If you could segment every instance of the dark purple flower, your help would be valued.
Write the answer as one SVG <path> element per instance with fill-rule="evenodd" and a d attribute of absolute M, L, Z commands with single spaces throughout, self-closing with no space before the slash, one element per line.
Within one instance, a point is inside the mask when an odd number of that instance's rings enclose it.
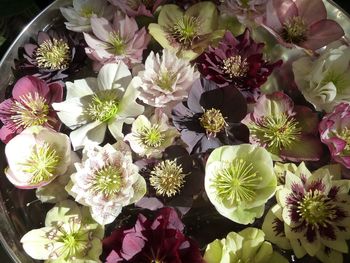
<path fill-rule="evenodd" d="M 248 130 L 246 126 L 240 123 L 247 111 L 247 107 L 245 99 L 242 95 L 236 88 L 229 86 L 219 89 L 215 83 L 205 79 L 198 79 L 193 85 L 189 93 L 188 100 L 179 104 L 173 108 L 172 113 L 174 126 L 181 132 L 181 138 L 187 145 L 187 149 L 189 153 L 204 153 L 209 149 L 213 149 L 226 144 L 236 144 L 248 141 Z"/>
<path fill-rule="evenodd" d="M 233 85 L 240 90 L 249 101 L 255 101 L 260 93 L 259 87 L 265 83 L 268 77 L 272 72 L 274 68 L 281 65 L 282 61 L 280 60 L 274 63 L 270 63 L 263 59 L 263 54 L 262 52 L 264 45 L 263 43 L 257 43 L 250 37 L 250 32 L 247 28 L 244 33 L 235 38 L 230 31 L 226 32 L 224 37 L 219 43 L 218 47 L 211 47 L 197 58 L 196 62 L 198 67 L 198 69 L 205 78 L 214 81 L 220 87 L 224 87 L 229 85 Z"/>
<path fill-rule="evenodd" d="M 162 208 L 158 213 L 154 220 L 148 219 L 140 213 L 134 227 L 130 229 L 124 230 L 119 229 L 115 231 L 108 237 L 103 240 L 103 248 L 107 256 L 105 263 L 125 263 L 123 262 L 136 263 L 163 262 L 172 263 L 200 263 L 204 262 L 201 255 L 199 248 L 194 241 L 183 234 L 184 226 L 177 213 L 173 208 Z"/>

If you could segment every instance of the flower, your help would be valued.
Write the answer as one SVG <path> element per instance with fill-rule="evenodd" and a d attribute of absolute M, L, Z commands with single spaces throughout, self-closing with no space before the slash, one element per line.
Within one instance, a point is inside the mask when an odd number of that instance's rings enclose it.
<path fill-rule="evenodd" d="M 276 92 L 268 95 L 262 95 L 255 105 L 253 112 L 247 115 L 242 122 L 248 126 L 250 133 L 250 142 L 266 148 L 270 152 L 274 155 L 274 158 L 280 158 L 284 160 L 298 161 L 303 160 L 319 160 L 322 155 L 322 145 L 318 136 L 318 118 L 317 113 L 313 112 L 305 106 L 294 106 L 293 102 L 287 95 L 282 92 Z"/>
<path fill-rule="evenodd" d="M 285 180 L 285 184 L 278 189 L 276 194 L 277 204 L 271 209 L 266 217 L 262 227 L 267 239 L 284 249 L 293 249 L 295 256 L 300 258 L 307 254 L 311 256 L 315 256 L 323 262 L 342 262 L 342 257 L 341 253 L 348 253 L 348 248 L 346 242 L 349 237 L 350 232 L 349 223 L 350 218 L 349 215 L 350 208 L 349 201 L 350 180 L 341 180 L 340 167 L 336 165 L 325 166 L 312 173 L 308 170 L 304 163 L 301 163 L 295 171 L 290 170 L 286 171 Z"/>
<path fill-rule="evenodd" d="M 238 263 L 239 262 L 262 263 L 286 263 L 289 261 L 273 250 L 271 243 L 267 242 L 264 237 L 265 235 L 262 230 L 256 228 L 248 227 L 238 233 L 232 232 L 228 233 L 226 238 L 219 240 L 217 239 L 208 244 L 204 255 L 204 259 L 207 263 L 230 262 Z"/>
<path fill-rule="evenodd" d="M 179 104 L 172 109 L 172 116 L 174 125 L 181 133 L 181 138 L 187 145 L 187 149 L 189 153 L 202 153 L 206 151 L 220 146 L 224 144 L 232 144 L 247 140 L 247 128 L 239 123 L 245 115 L 247 108 L 245 99 L 238 90 L 232 87 L 226 87 L 218 89 L 214 83 L 205 79 L 198 79 L 193 85 L 188 96 L 188 100 Z"/>
<path fill-rule="evenodd" d="M 119 229 L 114 231 L 111 235 L 103 240 L 104 250 L 109 254 L 105 263 L 126 262 L 134 263 L 145 262 L 181 262 L 204 263 L 198 246 L 194 241 L 183 234 L 184 226 L 174 208 L 164 208 L 159 210 L 154 220 L 147 219 L 144 215 L 139 214 L 138 219 L 134 227 L 126 230 Z"/>
<path fill-rule="evenodd" d="M 45 221 L 45 227 L 32 230 L 27 233 L 22 237 L 21 242 L 26 253 L 33 258 L 39 260 L 46 260 L 45 262 L 79 263 L 88 262 L 100 262 L 99 257 L 102 252 L 102 245 L 101 240 L 104 234 L 104 229 L 91 219 L 88 209 L 84 207 L 82 208 L 78 207 L 76 203 L 67 199 L 57 204 L 47 213 Z"/>
<path fill-rule="evenodd" d="M 107 0 L 98 0 L 100 1 L 92 0 L 73 0 L 73 7 L 60 7 L 60 10 L 63 16 L 69 22 L 65 22 L 66 28 L 69 30 L 77 32 L 87 32 L 91 30 L 90 18 L 95 17 L 104 17 L 110 19 L 113 15 L 114 9 L 108 4 Z"/>
<path fill-rule="evenodd" d="M 350 49 L 348 46 L 335 44 L 330 46 L 315 60 L 308 57 L 302 57 L 293 63 L 293 69 L 295 81 L 299 89 L 304 96 L 306 100 L 313 104 L 316 110 L 321 111 L 331 112 L 335 106 L 341 102 L 346 102 L 350 101 L 350 95 L 349 91 L 350 87 Z"/>
<path fill-rule="evenodd" d="M 76 80 L 73 82 L 66 82 L 67 90 L 67 96 L 65 101 L 60 103 L 53 103 L 52 106 L 56 111 L 61 121 L 71 129 L 75 131 L 70 132 L 70 139 L 75 150 L 81 148 L 89 142 L 93 142 L 102 143 L 107 127 L 115 139 L 120 139 L 124 137 L 122 130 L 124 123 L 132 124 L 135 117 L 143 113 L 144 107 L 136 103 L 136 99 L 139 93 L 136 88 L 140 85 L 140 79 L 137 77 L 132 78 L 127 66 L 121 61 L 116 64 L 107 64 L 102 67 L 97 78 L 91 78 Z"/>
<path fill-rule="evenodd" d="M 129 16 L 133 17 L 140 16 L 144 16 L 153 17 L 154 14 L 159 6 L 168 0 L 109 0 L 113 5 L 117 7 Z"/>
<path fill-rule="evenodd" d="M 350 105 L 347 103 L 341 103 L 334 108 L 333 112 L 324 116 L 322 120 L 319 125 L 321 141 L 327 145 L 331 153 L 333 159 L 337 162 L 343 165 L 348 168 L 350 168 L 350 126 L 349 122 L 350 114 Z"/>
<path fill-rule="evenodd" d="M 218 26 L 218 13 L 216 5 L 213 3 L 208 1 L 204 1 L 191 6 L 184 12 L 179 6 L 172 4 L 162 6 L 158 19 L 158 24 L 150 23 L 148 28 L 150 33 L 153 37 L 163 48 L 175 51 L 178 56 L 190 60 L 194 59 L 206 49 L 209 44 L 217 39 L 221 38 L 224 32 L 223 30 L 217 30 Z"/>
<path fill-rule="evenodd" d="M 341 38 L 344 34 L 342 27 L 335 21 L 327 19 L 327 12 L 322 0 L 294 0 L 272 0 L 267 2 L 266 12 L 262 24 L 270 33 L 274 35 L 281 44 L 291 48 L 295 46 L 314 51 L 331 43 Z"/>
<path fill-rule="evenodd" d="M 71 153 L 70 142 L 68 136 L 62 133 L 57 132 L 47 128 L 39 126 L 34 126 L 25 129 L 8 143 L 5 148 L 5 154 L 7 159 L 8 167 L 5 171 L 5 174 L 9 181 L 18 188 L 27 189 L 37 188 L 48 184 L 57 177 L 65 174 L 71 162 Z"/>
<path fill-rule="evenodd" d="M 211 203 L 212 203 L 220 214 L 239 224 L 250 224 L 254 222 L 255 218 L 259 218 L 263 215 L 265 204 L 275 193 L 277 184 L 277 180 L 273 170 L 273 164 L 270 154 L 263 148 L 248 144 L 242 144 L 235 146 L 223 146 L 215 149 L 210 155 L 206 163 L 205 178 L 205 190 Z"/>
<path fill-rule="evenodd" d="M 199 78 L 199 74 L 187 60 L 177 58 L 176 54 L 164 48 L 162 57 L 158 54 L 155 55 L 153 51 L 150 53 L 145 62 L 145 70 L 138 73 L 138 75 L 142 81 L 140 88 L 140 99 L 147 104 L 155 107 L 170 108 L 187 97 L 188 96 L 188 92 L 194 81 Z"/>
<path fill-rule="evenodd" d="M 75 199 L 78 202 L 89 207 L 93 219 L 102 225 L 112 223 L 121 212 L 123 207 L 136 202 L 146 193 L 146 183 L 142 176 L 138 173 L 138 168 L 132 161 L 131 150 L 122 140 L 113 145 L 107 144 L 102 147 L 95 144 L 89 145 L 84 148 L 82 162 L 75 164 L 77 172 L 71 175 L 71 180 L 66 189 Z"/>
<path fill-rule="evenodd" d="M 263 43 L 257 43 L 251 38 L 249 29 L 246 29 L 243 34 L 235 38 L 230 31 L 226 31 L 224 37 L 219 43 L 218 47 L 211 47 L 196 59 L 196 63 L 201 74 L 206 78 L 215 82 L 218 86 L 223 87 L 230 85 L 233 85 L 240 90 L 249 101 L 256 101 L 260 93 L 259 87 L 265 83 L 268 77 L 272 72 L 274 68 L 280 66 L 282 63 L 282 59 L 272 64 L 263 59 L 263 54 L 262 52 L 264 45 Z"/>
<path fill-rule="evenodd" d="M 150 38 L 145 28 L 138 29 L 138 26 L 134 18 L 129 18 L 126 14 L 125 16 L 118 12 L 114 16 L 112 24 L 106 19 L 104 18 L 91 17 L 91 24 L 93 35 L 84 32 L 84 37 L 87 44 L 86 53 L 94 62 L 94 67 L 95 71 L 99 70 L 101 66 L 107 63 L 117 62 L 121 60 L 130 67 L 134 64 L 139 63 L 142 61 L 143 50 L 146 49 Z"/>
<path fill-rule="evenodd" d="M 57 102 L 61 102 L 63 97 L 63 83 L 59 82 L 56 82 L 48 84 L 36 77 L 32 76 L 26 76 L 21 78 L 16 82 L 12 91 L 12 98 L 7 99 L 0 103 L 0 119 L 3 124 L 0 130 L 0 138 L 4 143 L 8 143 L 12 138 L 21 132 L 26 128 L 39 125 L 57 130 L 59 129 L 61 124 L 59 122 L 56 114 L 51 107 L 51 103 Z"/>
<path fill-rule="evenodd" d="M 129 142 L 132 150 L 136 153 L 142 157 L 146 156 L 147 158 L 152 157 L 158 158 L 157 157 L 161 156 L 164 149 L 173 144 L 174 139 L 179 135 L 175 127 L 169 126 L 168 118 L 165 114 L 160 111 L 156 110 L 154 114 L 149 121 L 145 115 L 141 115 L 134 121 L 132 125 L 131 132 L 125 136 L 124 140 Z"/>

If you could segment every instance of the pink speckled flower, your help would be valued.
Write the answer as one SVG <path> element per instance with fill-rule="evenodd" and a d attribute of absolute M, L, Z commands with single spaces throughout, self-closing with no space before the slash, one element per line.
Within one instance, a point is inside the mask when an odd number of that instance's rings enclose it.
<path fill-rule="evenodd" d="M 117 62 L 121 60 L 130 67 L 134 64 L 139 63 L 142 61 L 143 50 L 147 48 L 150 38 L 145 28 L 139 29 L 137 24 L 134 18 L 131 18 L 119 12 L 115 14 L 112 24 L 107 20 L 108 19 L 95 17 L 91 18 L 91 24 L 93 35 L 84 32 L 84 37 L 87 44 L 86 52 L 89 58 L 91 58 L 94 62 L 94 70 L 99 70 L 104 64 Z"/>
<path fill-rule="evenodd" d="M 111 3 L 117 7 L 129 16 L 133 17 L 138 16 L 144 16 L 153 17 L 153 15 L 158 7 L 162 4 L 168 0 L 107 0 Z"/>

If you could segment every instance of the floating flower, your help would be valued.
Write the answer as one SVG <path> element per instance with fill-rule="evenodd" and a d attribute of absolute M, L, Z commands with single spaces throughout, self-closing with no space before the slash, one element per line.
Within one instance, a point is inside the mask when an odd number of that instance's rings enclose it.
<path fill-rule="evenodd" d="M 331 112 L 335 106 L 341 102 L 350 102 L 350 47 L 343 45 L 341 46 L 329 46 L 320 57 L 314 60 L 309 57 L 302 57 L 293 63 L 293 69 L 295 81 L 299 89 L 304 96 L 306 100 L 313 104 L 316 110 L 321 111 Z"/>
<path fill-rule="evenodd" d="M 60 10 L 63 16 L 69 22 L 65 22 L 66 28 L 69 30 L 79 32 L 86 32 L 91 31 L 91 24 L 90 18 L 95 17 L 104 17 L 108 19 L 112 18 L 114 10 L 108 3 L 107 0 L 98 0 L 100 1 L 92 0 L 73 0 L 73 7 L 60 7 Z"/>
<path fill-rule="evenodd" d="M 113 222 L 117 216 L 121 213 L 122 207 L 129 205 L 138 201 L 146 193 L 146 184 L 144 179 L 138 172 L 138 167 L 133 164 L 130 148 L 122 141 L 113 145 L 107 144 L 102 147 L 95 145 L 86 146 L 83 151 L 82 163 L 75 163 L 77 172 L 71 175 L 71 181 L 65 189 L 74 197 L 76 201 L 84 205 L 89 206 L 91 214 L 95 221 L 102 225 L 108 224 Z"/>
<path fill-rule="evenodd" d="M 218 86 L 223 87 L 230 85 L 233 85 L 240 90 L 249 101 L 255 101 L 259 96 L 260 92 L 259 87 L 266 82 L 268 77 L 272 72 L 274 68 L 282 64 L 281 60 L 274 63 L 270 63 L 263 59 L 263 54 L 262 52 L 264 45 L 263 43 L 257 43 L 250 37 L 250 32 L 247 28 L 244 33 L 235 38 L 230 31 L 226 31 L 224 37 L 219 43 L 218 47 L 211 47 L 196 59 L 196 63 L 201 74 L 206 78 L 215 82 Z"/>
<path fill-rule="evenodd" d="M 136 103 L 136 99 L 139 93 L 137 90 L 140 84 L 140 79 L 137 77 L 132 78 L 127 66 L 121 61 L 116 64 L 107 64 L 101 68 L 97 78 L 88 78 L 66 83 L 67 89 L 67 96 L 65 101 L 60 103 L 53 103 L 53 108 L 58 111 L 57 114 L 63 123 L 73 130 L 70 134 L 71 141 L 74 149 L 79 149 L 89 142 L 93 142 L 102 143 L 107 127 L 114 138 L 119 139 L 124 137 L 122 130 L 124 123 L 132 124 L 135 117 L 143 113 L 144 107 Z"/>
<path fill-rule="evenodd" d="M 350 200 L 349 194 L 350 186 L 350 180 L 341 180 L 340 167 L 336 165 L 325 166 L 312 173 L 307 168 L 304 163 L 301 163 L 295 172 L 286 171 L 285 180 L 285 184 L 276 192 L 277 203 L 270 211 L 266 217 L 263 225 L 263 229 L 267 239 L 284 249 L 288 249 L 292 248 L 297 258 L 300 258 L 307 254 L 311 256 L 315 256 L 322 262 L 343 262 L 341 253 L 348 253 L 348 247 L 346 241 L 350 236 L 349 222 Z"/>
<path fill-rule="evenodd" d="M 154 14 L 159 6 L 168 1 L 169 0 L 109 0 L 112 4 L 118 8 L 124 13 L 125 13 L 129 16 L 133 17 L 138 16 L 144 16 L 153 17 Z"/>
<path fill-rule="evenodd" d="M 126 262 L 134 263 L 145 262 L 181 262 L 204 263 L 198 246 L 194 241 L 183 234 L 184 226 L 174 208 L 162 208 L 157 214 L 154 220 L 148 219 L 140 213 L 134 227 L 130 229 L 124 230 L 119 229 L 114 231 L 111 235 L 103 240 L 104 250 L 109 254 L 105 263 Z"/>
<path fill-rule="evenodd" d="M 0 130 L 0 138 L 4 143 L 8 143 L 12 138 L 21 132 L 26 128 L 34 126 L 42 126 L 58 130 L 60 127 L 60 122 L 59 122 L 56 114 L 51 107 L 51 103 L 57 102 L 61 102 L 63 97 L 63 83 L 59 82 L 56 82 L 48 84 L 42 80 L 33 76 L 26 76 L 17 81 L 12 91 L 12 97 L 3 101 L 0 105 L 0 119 L 3 124 Z"/>
<path fill-rule="evenodd" d="M 254 222 L 255 218 L 260 218 L 264 212 L 265 204 L 275 193 L 277 184 L 277 180 L 273 170 L 273 163 L 270 155 L 264 148 L 255 146 L 248 144 L 243 144 L 236 146 L 223 146 L 214 150 L 210 155 L 206 163 L 205 182 L 205 190 L 211 203 L 212 203 L 220 214 L 239 224 L 250 224 Z"/>
<path fill-rule="evenodd" d="M 322 145 L 318 136 L 318 118 L 317 113 L 313 112 L 308 108 L 304 106 L 294 106 L 293 102 L 287 95 L 282 92 L 277 92 L 267 95 L 262 95 L 255 105 L 253 112 L 247 115 L 243 121 L 248 126 L 250 133 L 250 142 L 266 148 L 270 152 L 275 155 L 275 158 L 281 158 L 285 160 L 299 161 L 300 160 L 318 160 L 322 155 Z"/>
<path fill-rule="evenodd" d="M 228 233 L 226 238 L 219 240 L 217 239 L 209 244 L 206 249 L 204 256 L 204 260 L 208 263 L 231 262 L 269 263 L 287 263 L 288 261 L 278 253 L 273 251 L 271 243 L 265 241 L 265 233 L 261 230 L 256 228 L 248 227 L 238 233 L 232 232 Z"/>
<path fill-rule="evenodd" d="M 147 47 L 150 38 L 145 28 L 138 29 L 138 26 L 134 18 L 130 18 L 121 14 L 119 11 L 115 14 L 112 24 L 107 19 L 103 18 L 91 17 L 91 24 L 93 35 L 84 32 L 84 37 L 87 43 L 86 53 L 94 62 L 94 68 L 96 71 L 100 69 L 103 64 L 110 63 L 115 63 L 121 60 L 130 67 L 134 64 L 142 62 L 142 56 L 143 52 Z"/>
<path fill-rule="evenodd" d="M 164 49 L 174 50 L 179 57 L 191 60 L 195 58 L 204 51 L 210 43 L 222 37 L 224 30 L 217 30 L 218 26 L 218 13 L 216 5 L 213 3 L 208 1 L 204 1 L 191 6 L 184 12 L 179 6 L 172 4 L 164 5 L 161 10 L 158 19 L 158 24 L 150 23 L 148 28 L 150 33 Z"/>
<path fill-rule="evenodd" d="M 199 74 L 187 60 L 177 58 L 176 54 L 164 48 L 162 57 L 158 54 L 155 55 L 152 51 L 145 61 L 145 70 L 138 73 L 138 76 L 143 80 L 140 88 L 140 99 L 147 104 L 156 107 L 171 108 L 188 96 L 188 92 L 194 81 L 199 78 Z"/>
<path fill-rule="evenodd" d="M 71 162 L 71 151 L 69 138 L 64 134 L 56 132 L 50 129 L 38 126 L 34 126 L 26 129 L 15 137 L 6 145 L 5 150 L 8 166 L 8 167 L 5 171 L 8 180 L 18 188 L 29 189 L 37 188 L 48 184 L 58 176 L 65 174 Z"/>
<path fill-rule="evenodd" d="M 231 144 L 238 143 L 246 140 L 247 128 L 239 123 L 245 115 L 247 110 L 246 101 L 239 91 L 233 87 L 218 88 L 215 83 L 204 79 L 198 79 L 193 85 L 190 91 L 187 102 L 183 102 L 174 107 L 172 113 L 173 122 L 175 126 L 181 133 L 182 140 L 187 144 L 189 153 L 201 153 L 220 146 L 224 144 Z"/>
<path fill-rule="evenodd" d="M 325 46 L 341 38 L 344 34 L 342 27 L 335 21 L 327 19 L 327 12 L 322 0 L 294 0 L 272 0 L 267 2 L 266 12 L 263 21 L 263 25 L 270 33 L 274 35 L 281 44 L 290 48 L 297 46 L 313 51 Z"/>
<path fill-rule="evenodd" d="M 22 237 L 21 242 L 26 253 L 33 258 L 39 260 L 45 260 L 45 262 L 75 263 L 86 262 L 100 262 L 99 257 L 102 252 L 102 240 L 104 233 L 103 227 L 94 222 L 91 217 L 87 208 L 79 208 L 76 203 L 72 201 L 67 200 L 57 204 L 47 213 L 45 221 L 45 227 L 38 229 L 31 230 Z"/>

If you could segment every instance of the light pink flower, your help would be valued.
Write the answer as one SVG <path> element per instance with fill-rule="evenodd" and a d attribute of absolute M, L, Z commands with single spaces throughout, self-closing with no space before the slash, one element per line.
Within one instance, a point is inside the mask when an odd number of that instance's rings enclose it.
<path fill-rule="evenodd" d="M 158 7 L 165 2 L 167 1 L 165 0 L 146 0 L 148 1 L 140 0 L 107 0 L 115 6 L 119 8 L 122 12 L 127 14 L 127 15 L 132 17 L 139 16 L 144 16 L 153 17 L 153 15 Z"/>

